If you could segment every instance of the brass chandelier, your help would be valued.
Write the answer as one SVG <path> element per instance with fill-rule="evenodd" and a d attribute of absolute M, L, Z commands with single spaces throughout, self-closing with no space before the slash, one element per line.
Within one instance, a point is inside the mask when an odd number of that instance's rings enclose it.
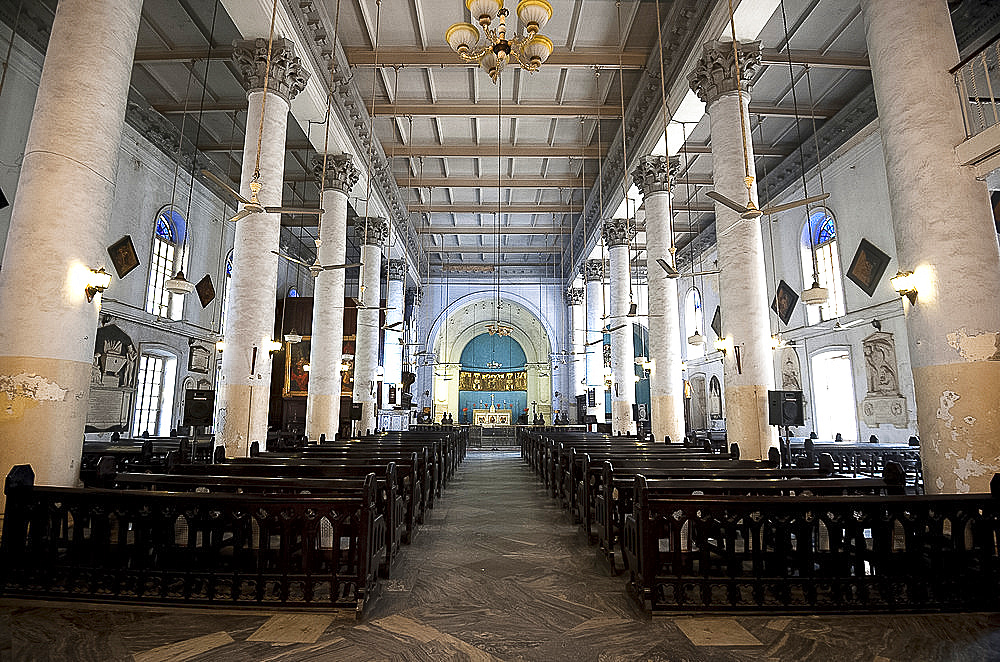
<path fill-rule="evenodd" d="M 479 22 L 483 36 L 474 24 L 461 22 L 454 24 L 446 31 L 445 38 L 450 47 L 464 60 L 478 62 L 496 84 L 501 72 L 510 61 L 514 61 L 523 69 L 530 72 L 536 72 L 553 51 L 553 41 L 539 33 L 553 14 L 552 6 L 545 0 L 520 0 L 515 11 L 525 32 L 508 38 L 506 19 L 510 12 L 504 7 L 504 0 L 466 0 L 466 5 L 473 17 Z"/>

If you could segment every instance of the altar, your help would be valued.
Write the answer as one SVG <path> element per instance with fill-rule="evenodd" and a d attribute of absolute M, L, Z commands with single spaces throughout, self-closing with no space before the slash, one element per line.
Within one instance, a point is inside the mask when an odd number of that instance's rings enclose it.
<path fill-rule="evenodd" d="M 507 426 L 511 425 L 511 410 L 481 409 L 473 409 L 473 425 L 486 427 L 503 426 Z"/>

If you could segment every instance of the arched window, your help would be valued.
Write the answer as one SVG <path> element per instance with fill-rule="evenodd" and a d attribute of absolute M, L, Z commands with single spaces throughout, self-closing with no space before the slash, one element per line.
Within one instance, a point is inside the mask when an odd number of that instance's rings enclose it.
<path fill-rule="evenodd" d="M 686 349 L 686 355 L 688 359 L 704 357 L 704 343 L 700 345 L 692 345 L 687 342 L 687 338 L 698 332 L 704 339 L 703 308 L 702 298 L 698 289 L 692 288 L 688 293 L 685 304 L 685 326 L 682 330 L 682 342 Z"/>
<path fill-rule="evenodd" d="M 300 295 L 299 294 L 295 286 L 290 286 L 287 292 L 287 297 L 291 298 L 293 297 L 297 297 Z"/>
<path fill-rule="evenodd" d="M 180 268 L 174 265 L 184 263 L 184 257 L 179 255 L 186 228 L 185 220 L 178 211 L 170 207 L 164 207 L 156 217 L 152 242 L 149 275 L 145 308 L 146 312 L 162 317 L 169 317 L 180 320 L 182 297 L 176 297 L 177 305 L 171 305 L 171 294 L 164 288 L 164 284 Z"/>
<path fill-rule="evenodd" d="M 802 231 L 802 255 L 804 282 L 808 287 L 813 281 L 813 253 L 815 253 L 816 269 L 819 285 L 828 290 L 828 299 L 824 305 L 807 305 L 808 324 L 813 324 L 843 315 L 845 311 L 841 271 L 834 218 L 827 208 L 815 208 L 810 213 L 809 219 Z"/>
<path fill-rule="evenodd" d="M 136 437 L 148 432 L 150 436 L 169 434 L 171 424 L 177 359 L 166 351 L 150 350 L 141 352 L 139 359 L 139 369 L 132 425 L 132 436 Z"/>
<path fill-rule="evenodd" d="M 852 366 L 849 349 L 845 347 L 825 349 L 811 356 L 813 401 L 815 413 L 814 429 L 821 440 L 832 440 L 837 433 L 841 433 L 844 440 L 857 440 L 857 420 Z"/>

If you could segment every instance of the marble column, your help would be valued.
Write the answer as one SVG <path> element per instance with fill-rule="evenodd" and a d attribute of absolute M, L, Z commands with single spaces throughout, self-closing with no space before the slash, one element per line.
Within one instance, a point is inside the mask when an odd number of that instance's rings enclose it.
<path fill-rule="evenodd" d="M 631 237 L 631 229 L 626 219 L 611 219 L 605 221 L 603 228 L 604 241 L 609 250 L 610 278 L 610 316 L 608 320 L 611 330 L 611 363 L 613 381 L 611 389 L 612 433 L 616 435 L 634 433 L 635 429 L 632 414 L 632 406 L 635 402 L 635 371 L 633 337 L 633 318 L 627 316 L 631 302 L 630 295 L 631 273 L 629 244 Z"/>
<path fill-rule="evenodd" d="M 585 370 L 587 390 L 593 389 L 595 393 L 594 405 L 590 406 L 588 397 L 588 406 L 586 414 L 595 416 L 598 423 L 605 423 L 605 393 L 603 334 L 601 330 L 604 326 L 604 297 L 603 292 L 604 264 L 602 260 L 591 259 L 585 262 L 583 274 L 585 282 L 586 298 L 586 355 Z"/>
<path fill-rule="evenodd" d="M 344 268 L 319 271 L 315 279 L 311 337 L 310 368 L 306 416 L 306 435 L 315 442 L 322 433 L 332 440 L 339 429 L 342 382 L 341 368 L 343 343 L 343 328 L 346 274 Z M 314 156 L 313 168 L 322 191 L 323 214 L 320 220 L 317 260 L 320 265 L 344 264 L 346 260 L 346 239 L 348 196 L 361 174 L 349 154 L 328 155 L 325 176 L 320 182 L 323 171 L 322 156 Z"/>
<path fill-rule="evenodd" d="M 954 148 L 965 139 L 960 103 L 950 69 L 960 60 L 945 0 L 917 0 L 901 3 L 885 0 L 861 0 L 882 138 L 899 270 L 914 272 L 917 289 L 915 304 L 903 303 L 915 390 L 925 489 L 930 493 L 989 492 L 991 476 L 1000 471 L 1000 308 L 994 296 L 1000 277 L 997 237 L 987 188 L 971 167 L 959 165 Z"/>
<path fill-rule="evenodd" d="M 361 435 L 375 431 L 377 408 L 377 370 L 379 363 L 379 347 L 382 247 L 388 235 L 388 224 L 385 218 L 358 218 L 355 222 L 356 237 L 361 246 L 362 267 L 360 300 L 361 306 L 358 311 L 357 322 L 353 401 L 362 405 L 362 417 L 355 429 L 356 434 Z"/>
<path fill-rule="evenodd" d="M 675 263 L 671 248 L 672 225 L 671 192 L 679 165 L 679 159 L 650 155 L 640 159 L 632 173 L 633 180 L 644 196 L 647 255 L 649 323 L 649 359 L 653 365 L 650 369 L 651 427 L 655 440 L 662 440 L 668 435 L 673 442 L 681 442 L 685 433 L 683 381 L 681 363 L 681 332 L 679 323 L 677 278 L 668 278 L 666 272 L 656 260 L 662 260 L 672 267 Z"/>
<path fill-rule="evenodd" d="M 56 10 L 41 75 L 10 221 L 0 279 L 0 473 L 6 476 L 13 464 L 32 464 L 37 484 L 71 486 L 77 482 L 89 398 L 100 297 L 88 304 L 85 291 L 91 269 L 112 270 L 105 247 L 117 237 L 108 237 L 124 118 L 141 8 L 141 0 L 61 0 Z"/>
<path fill-rule="evenodd" d="M 563 407 L 569 417 L 569 405 L 573 405 L 575 411 L 576 396 L 586 393 L 586 357 L 585 353 L 586 331 L 585 288 L 575 288 L 571 287 L 565 291 L 570 320 L 570 344 L 569 349 L 572 353 L 569 357 L 569 371 L 570 387 L 566 395 L 567 404 Z M 576 418 L 570 417 L 571 423 L 576 423 Z"/>
<path fill-rule="evenodd" d="M 219 390 L 220 403 L 218 440 L 225 446 L 227 457 L 246 457 L 251 441 L 258 441 L 262 451 L 266 445 L 272 363 L 268 345 L 273 336 L 278 260 L 280 227 L 280 214 L 253 213 L 236 222 L 232 274 L 224 332 L 226 348 L 223 353 Z M 259 39 L 234 42 L 233 60 L 243 75 L 243 83 L 248 92 L 248 112 L 242 166 L 240 193 L 250 200 L 259 144 L 260 154 L 258 199 L 263 206 L 281 206 L 282 197 L 287 117 L 291 100 L 304 88 L 307 76 L 294 52 L 294 45 L 290 40 L 274 38 L 270 71 L 266 72 L 268 41 Z M 262 108 L 265 72 L 267 76 L 266 108 Z"/>
<path fill-rule="evenodd" d="M 384 343 L 382 407 L 387 408 L 394 406 L 389 401 L 389 385 L 394 385 L 396 389 L 395 405 L 400 403 L 402 383 L 402 325 L 405 302 L 404 297 L 405 292 L 404 288 L 407 266 L 406 259 L 389 259 L 388 264 L 388 276 L 387 309 L 385 319 L 387 328 L 384 337 Z"/>
<path fill-rule="evenodd" d="M 725 386 L 725 417 L 728 441 L 739 443 L 742 458 L 757 459 L 766 457 L 769 447 L 777 445 L 777 432 L 767 422 L 767 391 L 775 388 L 761 224 L 761 219 L 744 219 L 732 209 L 716 202 L 715 210 L 723 336 L 730 344 L 723 358 Z M 750 82 L 760 62 L 760 42 L 739 43 L 739 65 L 743 89 L 741 105 L 736 80 L 736 70 L 732 42 L 713 41 L 704 45 L 704 55 L 688 78 L 691 87 L 705 103 L 710 116 L 714 189 L 739 203 L 747 199 L 744 158 L 745 143 L 752 176 L 755 170 L 749 118 Z M 756 206 L 757 192 L 754 184 L 749 192 Z"/>

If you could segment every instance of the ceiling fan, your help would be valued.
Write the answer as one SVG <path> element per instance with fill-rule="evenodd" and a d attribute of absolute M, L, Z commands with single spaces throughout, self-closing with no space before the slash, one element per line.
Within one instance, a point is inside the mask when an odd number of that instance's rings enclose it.
<path fill-rule="evenodd" d="M 254 213 L 279 213 L 290 214 L 321 215 L 324 210 L 316 208 L 284 207 L 272 207 L 262 205 L 258 199 L 258 194 L 263 186 L 256 175 L 250 182 L 251 196 L 249 200 L 240 194 L 220 178 L 210 171 L 202 170 L 202 174 L 221 187 L 245 206 L 233 217 L 228 221 L 238 221 L 247 216 Z"/>
<path fill-rule="evenodd" d="M 286 260 L 308 268 L 313 277 L 317 276 L 323 271 L 327 270 L 344 269 L 361 266 L 361 263 L 353 263 L 326 265 L 322 265 L 318 264 L 318 260 L 311 264 L 293 256 L 277 251 L 271 251 L 271 252 Z"/>
<path fill-rule="evenodd" d="M 716 191 L 707 191 L 706 195 L 716 201 L 738 212 L 743 219 L 752 220 L 764 215 L 769 215 L 797 207 L 810 204 L 824 200 L 830 197 L 829 193 L 812 196 L 784 204 L 769 206 L 758 209 L 752 200 L 750 193 L 753 183 L 753 177 L 747 177 L 748 183 L 748 200 L 746 205 L 742 205 Z"/>
<path fill-rule="evenodd" d="M 681 276 L 688 277 L 719 274 L 719 270 L 711 270 L 692 272 L 686 272 L 682 274 L 674 267 L 661 258 L 657 258 L 656 262 L 666 273 L 667 278 L 674 279 L 680 278 Z"/>
<path fill-rule="evenodd" d="M 400 321 L 382 326 L 382 330 L 395 331 L 404 324 Z"/>
<path fill-rule="evenodd" d="M 358 310 L 377 310 L 386 311 L 395 310 L 395 307 L 387 307 L 373 306 L 369 307 L 364 305 L 360 299 L 356 297 L 351 297 L 352 302 L 353 302 Z"/>

